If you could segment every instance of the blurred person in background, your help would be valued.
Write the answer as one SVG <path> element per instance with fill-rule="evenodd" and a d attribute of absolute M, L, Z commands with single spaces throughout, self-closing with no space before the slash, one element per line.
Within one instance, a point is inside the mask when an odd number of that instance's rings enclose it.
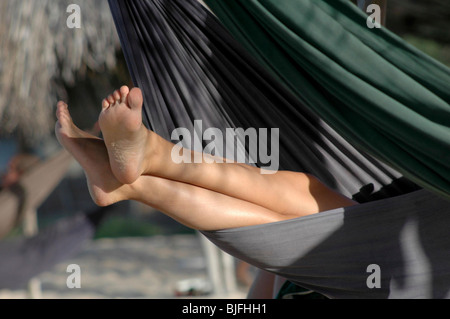
<path fill-rule="evenodd" d="M 30 169 L 40 162 L 40 158 L 38 156 L 28 153 L 20 153 L 13 156 L 8 163 L 6 171 L 1 177 L 0 186 L 0 190 L 4 188 L 8 188 L 12 186 L 17 183 L 20 179 L 20 177 Z"/>

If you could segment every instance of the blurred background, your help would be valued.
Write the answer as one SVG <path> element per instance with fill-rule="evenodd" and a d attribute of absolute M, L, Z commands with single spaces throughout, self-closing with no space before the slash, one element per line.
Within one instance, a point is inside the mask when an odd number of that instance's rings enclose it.
<path fill-rule="evenodd" d="M 106 0 L 0 0 L 0 127 L 0 171 L 3 176 L 8 169 L 11 159 L 18 154 L 32 154 L 43 161 L 61 148 L 54 137 L 55 107 L 58 99 L 68 102 L 75 123 L 83 129 L 91 129 L 96 123 L 102 99 L 123 84 L 132 85 L 109 8 Z M 106 257 L 113 251 L 123 260 L 140 258 L 141 266 L 139 271 L 131 267 L 111 273 L 103 279 L 108 282 L 137 273 L 162 254 L 167 258 L 166 263 L 179 265 L 172 269 L 178 276 L 168 273 L 167 265 L 163 263 L 153 266 L 153 273 L 145 273 L 147 280 L 143 282 L 137 275 L 135 284 L 143 288 L 134 292 L 130 287 L 133 283 L 127 282 L 106 288 L 102 292 L 99 287 L 92 297 L 176 297 L 176 284 L 186 278 L 207 278 L 207 268 L 200 242 L 196 233 L 184 227 L 152 209 L 133 202 L 125 202 L 114 206 L 106 219 L 95 234 L 96 250 L 85 250 L 83 256 L 98 261 L 99 250 L 106 253 L 100 264 L 103 268 L 114 262 Z M 446 0 L 388 0 L 387 27 L 413 45 L 450 67 L 450 3 Z M 37 209 L 37 229 L 44 229 L 57 221 L 94 208 L 87 189 L 84 175 L 77 163 L 72 163 L 62 180 Z M 42 276 L 42 290 L 61 295 L 51 282 L 68 276 L 62 266 Z M 81 29 L 69 29 L 66 24 L 68 5 L 78 3 L 81 9 Z M 22 225 L 18 225 L 7 236 L 7 240 L 23 234 Z M 241 293 L 247 289 L 247 278 L 240 278 L 239 285 Z M 118 243 L 111 240 L 126 238 L 131 241 Z M 159 281 L 153 280 L 162 273 L 166 276 Z M 98 267 L 99 279 L 104 272 Z M 153 246 L 149 247 L 150 239 L 155 239 Z M 137 239 L 146 238 L 147 245 Z M 176 260 L 170 254 L 177 254 L 180 258 Z M 139 247 L 145 250 L 145 259 L 142 254 Z M 128 285 L 128 289 L 120 289 L 124 285 Z M 5 296 L 17 296 L 13 293 Z"/>
<path fill-rule="evenodd" d="M 0 28 L 0 42 L 2 49 L 0 53 L 0 169 L 4 174 L 8 169 L 8 163 L 15 154 L 30 153 L 44 160 L 61 148 L 54 135 L 56 102 L 60 100 L 66 101 L 70 106 L 71 113 L 75 123 L 84 130 L 91 130 L 97 121 L 102 99 L 124 84 L 132 86 L 128 71 L 122 55 L 118 38 L 107 1 L 58 1 L 46 0 L 38 2 L 27 0 L 14 1 L 0 0 L 0 13 L 2 24 Z M 72 163 L 67 175 L 58 187 L 38 209 L 40 228 L 52 223 L 55 219 L 94 208 L 89 196 L 83 172 L 76 163 Z M 97 235 L 99 237 L 130 235 L 142 236 L 163 233 L 151 223 L 136 223 L 123 212 L 135 213 L 136 208 L 130 209 L 131 203 L 123 203 L 120 208 L 120 217 L 111 219 Z M 82 29 L 67 28 L 66 21 L 70 14 L 65 11 L 71 3 L 80 3 Z"/>

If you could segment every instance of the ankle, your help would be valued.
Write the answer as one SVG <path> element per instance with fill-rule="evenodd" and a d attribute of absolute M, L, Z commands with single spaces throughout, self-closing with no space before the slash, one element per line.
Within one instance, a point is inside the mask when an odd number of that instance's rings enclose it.
<path fill-rule="evenodd" d="M 152 131 L 147 129 L 145 131 L 145 140 L 146 138 L 145 147 L 145 152 L 143 162 L 143 175 L 150 175 L 154 174 L 159 171 L 158 168 L 158 163 L 161 162 L 157 159 L 161 157 L 161 140 L 162 138 Z"/>

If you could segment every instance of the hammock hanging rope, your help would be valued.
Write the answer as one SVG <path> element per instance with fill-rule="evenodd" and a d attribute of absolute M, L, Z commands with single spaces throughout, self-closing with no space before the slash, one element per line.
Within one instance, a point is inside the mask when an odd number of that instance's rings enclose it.
<path fill-rule="evenodd" d="M 142 89 L 144 96 L 144 116 L 149 127 L 169 140 L 171 131 L 178 127 L 192 128 L 193 120 L 202 119 L 205 128 L 248 127 L 280 128 L 280 168 L 312 173 L 336 190 L 361 202 L 373 202 L 279 223 L 213 232 L 204 232 L 205 236 L 231 255 L 286 278 L 299 285 L 319 292 L 331 298 L 387 298 L 446 297 L 450 287 L 450 261 L 446 256 L 450 241 L 444 230 L 450 225 L 450 204 L 435 194 L 424 190 L 406 194 L 418 188 L 396 171 L 363 151 L 378 147 L 370 138 L 375 131 L 367 119 L 360 122 L 344 108 L 362 102 L 376 108 L 375 100 L 369 100 L 378 87 L 374 82 L 361 80 L 330 82 L 324 69 L 330 66 L 332 58 L 323 67 L 308 61 L 303 69 L 286 64 L 294 60 L 284 55 L 281 60 L 287 63 L 274 71 L 267 62 L 279 57 L 277 51 L 269 51 L 257 64 L 250 54 L 261 57 L 256 47 L 246 46 L 246 51 L 229 34 L 212 14 L 195 1 L 177 0 L 139 0 L 129 1 L 109 0 L 129 69 L 135 85 Z M 335 26 L 360 23 L 363 16 L 341 1 L 321 1 L 322 7 L 305 0 L 277 2 L 309 4 L 309 10 L 298 15 L 308 17 L 310 28 L 321 22 L 320 14 L 328 11 L 327 20 L 332 20 Z M 270 33 L 257 28 L 258 33 L 253 33 L 252 24 L 246 24 L 240 31 L 247 42 L 257 37 L 260 43 L 278 48 L 281 44 L 270 38 Z M 370 289 L 367 284 L 367 267 L 374 263 L 381 267 L 381 289 Z M 339 134 L 309 109 L 316 102 L 336 119 Z M 448 180 L 437 184 L 425 173 L 420 175 L 420 182 L 442 193 Z M 231 6 L 240 5 L 243 12 L 223 10 L 234 23 L 247 8 L 238 1 L 219 1 Z M 284 73 L 294 73 L 302 91 L 291 90 L 293 84 L 283 81 Z M 404 45 L 393 39 L 391 45 L 400 49 L 387 52 L 402 61 Z M 349 140 L 365 143 L 359 151 L 341 137 L 344 132 Z M 421 158 L 411 161 L 405 159 L 401 169 L 408 174 L 408 164 L 419 162 Z M 415 53 L 410 56 L 426 64 L 431 60 Z M 345 84 L 362 84 L 365 93 L 358 94 L 359 87 L 350 88 Z M 332 53 L 328 48 L 318 59 L 323 62 Z M 373 115 L 389 114 L 388 109 L 372 110 Z M 366 47 L 367 42 L 355 40 L 354 47 Z M 385 93 L 382 102 L 397 101 Z M 353 33 L 339 28 L 344 39 Z M 443 139 L 432 139 L 434 132 L 427 135 L 435 145 Z M 386 138 L 391 146 L 403 140 Z M 400 146 L 391 158 L 404 151 Z M 351 61 L 348 67 L 357 68 L 358 64 Z M 375 58 L 380 52 L 372 51 L 371 56 Z M 248 5 L 260 5 L 255 1 L 249 1 Z M 290 20 L 290 27 L 295 27 L 295 20 Z M 232 30 L 234 24 L 223 22 Z M 377 37 L 372 35 L 371 41 L 377 43 Z M 339 63 L 332 69 L 344 68 Z M 210 0 L 212 9 L 220 13 Z M 334 74 L 330 79 L 337 81 L 338 77 Z M 270 9 L 278 12 L 274 3 Z M 339 93 L 349 93 L 347 99 Z M 333 43 L 332 31 L 327 30 Z M 393 197 L 379 201 L 372 200 Z"/>

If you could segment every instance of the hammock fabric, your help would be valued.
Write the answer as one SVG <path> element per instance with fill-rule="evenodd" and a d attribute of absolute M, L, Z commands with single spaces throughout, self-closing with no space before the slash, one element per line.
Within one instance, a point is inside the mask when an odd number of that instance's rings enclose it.
<path fill-rule="evenodd" d="M 280 169 L 299 171 L 310 173 L 319 178 L 330 187 L 361 202 L 401 194 L 418 188 L 403 178 L 401 174 L 369 156 L 356 150 L 318 117 L 313 114 L 305 105 L 267 72 L 233 39 L 212 14 L 195 1 L 138 0 L 134 1 L 109 1 L 131 75 L 136 86 L 142 89 L 144 97 L 144 119 L 149 127 L 163 137 L 170 139 L 172 130 L 179 127 L 188 128 L 193 132 L 193 122 L 201 118 L 205 130 L 210 127 L 219 128 L 224 132 L 226 128 L 280 128 Z"/>
<path fill-rule="evenodd" d="M 257 55 L 256 49 L 247 48 L 248 52 L 229 34 L 212 14 L 195 1 L 177 0 L 139 0 L 129 1 L 109 0 L 128 66 L 135 85 L 142 89 L 144 96 L 144 116 L 148 126 L 169 140 L 171 131 L 178 127 L 192 128 L 194 119 L 202 119 L 204 128 L 214 127 L 224 130 L 228 127 L 280 128 L 280 168 L 312 173 L 334 189 L 361 202 L 374 202 L 280 223 L 222 231 L 203 233 L 211 240 L 227 252 L 258 267 L 271 271 L 306 288 L 315 290 L 331 298 L 350 297 L 427 297 L 444 296 L 449 287 L 448 272 L 444 256 L 450 240 L 433 229 L 448 224 L 448 202 L 433 193 L 422 191 L 380 201 L 374 200 L 408 193 L 418 188 L 396 171 L 363 151 L 370 147 L 361 147 L 362 151 L 358 151 L 308 108 L 316 101 L 322 107 L 341 107 L 356 104 L 344 99 L 332 104 L 334 97 L 327 90 L 333 83 L 317 81 L 312 75 L 317 74 L 324 81 L 326 72 L 317 65 L 316 69 L 289 68 L 276 73 L 268 71 L 247 52 Z M 338 25 L 362 20 L 362 16 L 341 1 L 336 7 L 324 0 L 328 7 L 331 20 Z M 367 267 L 377 263 L 381 268 L 381 289 L 369 289 L 366 282 L 368 276 Z M 374 131 L 366 119 L 358 129 L 365 132 L 338 129 L 357 140 L 371 140 L 369 135 Z M 301 92 L 296 91 L 281 82 L 283 73 L 294 73 L 298 75 Z M 314 28 L 322 8 L 312 5 L 304 15 L 310 17 L 309 28 Z M 355 117 L 347 120 L 348 112 L 341 111 L 340 123 L 358 125 Z M 382 84 L 369 82 L 362 86 L 366 93 L 374 89 Z M 289 56 L 280 57 L 273 51 L 275 55 L 266 59 L 279 58 L 292 62 Z M 377 100 L 370 100 L 370 108 L 377 108 Z M 403 46 L 400 41 L 392 41 L 392 47 Z M 281 46 L 268 39 L 266 45 Z M 362 99 L 358 94 L 354 93 L 349 98 Z M 333 32 L 326 30 L 331 37 L 328 41 L 333 41 Z M 361 40 L 355 47 L 366 46 Z M 322 60 L 333 53 L 326 51 Z M 226 1 L 231 6 L 240 2 Z M 381 104 L 391 101 L 384 97 Z M 429 255 L 436 256 L 431 264 Z M 345 80 L 336 87 L 344 86 Z M 265 38 L 259 33 L 261 42 Z M 352 85 L 359 82 L 349 80 Z M 431 243 L 424 248 L 423 243 Z M 372 41 L 377 42 L 372 34 Z"/>
<path fill-rule="evenodd" d="M 208 238 L 226 252 L 255 266 L 282 276 L 302 287 L 318 292 L 330 298 L 433 298 L 437 299 L 450 298 L 450 260 L 449 256 L 450 242 L 448 231 L 450 224 L 450 206 L 447 200 L 437 198 L 434 194 L 423 190 L 398 197 L 335 210 L 287 221 L 265 225 L 203 233 Z M 380 288 L 371 288 L 373 270 L 369 267 L 373 265 L 379 267 Z"/>
<path fill-rule="evenodd" d="M 313 110 L 352 144 L 382 160 L 422 186 L 450 197 L 450 70 L 446 67 L 415 49 L 385 29 L 371 29 L 367 27 L 367 16 L 346 0 L 291 0 L 287 1 L 269 0 L 241 0 L 225 1 L 205 0 L 214 12 L 233 34 L 265 67 L 269 69 Z"/>

